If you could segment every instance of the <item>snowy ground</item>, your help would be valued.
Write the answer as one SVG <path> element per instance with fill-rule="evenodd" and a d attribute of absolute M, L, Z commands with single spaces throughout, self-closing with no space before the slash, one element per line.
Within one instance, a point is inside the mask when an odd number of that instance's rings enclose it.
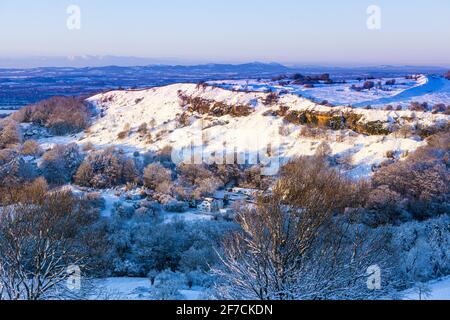
<path fill-rule="evenodd" d="M 102 217 L 111 217 L 112 211 L 113 213 L 114 204 L 120 200 L 120 197 L 117 195 L 117 191 L 113 190 L 102 190 L 101 192 L 102 196 L 105 201 L 105 206 L 101 213 Z"/>
<path fill-rule="evenodd" d="M 213 218 L 213 216 L 202 213 L 195 209 L 188 211 L 184 213 L 172 213 L 164 212 L 163 215 L 164 223 L 170 223 L 179 221 L 188 222 L 194 222 L 211 221 Z"/>
<path fill-rule="evenodd" d="M 279 92 L 283 90 L 293 94 L 299 95 L 319 101 L 325 100 L 335 105 L 351 105 L 355 107 L 364 107 L 369 105 L 375 108 L 382 108 L 386 105 L 390 104 L 396 106 L 400 104 L 406 107 L 413 101 L 421 102 L 426 102 L 431 105 L 439 103 L 450 104 L 450 82 L 442 77 L 430 76 L 421 76 L 417 80 L 401 78 L 383 78 L 371 80 L 376 84 L 379 80 L 383 85 L 383 89 L 376 88 L 359 92 L 351 89 L 351 85 L 361 86 L 364 81 L 349 80 L 345 83 L 327 84 L 318 84 L 311 88 L 306 88 L 302 85 L 281 85 L 277 82 L 269 81 L 246 80 L 232 81 L 213 81 L 209 83 L 228 89 L 241 90 L 247 90 L 263 92 L 270 90 Z M 396 84 L 391 86 L 385 86 L 386 81 L 395 79 Z"/>
<path fill-rule="evenodd" d="M 434 281 L 427 284 L 428 290 L 429 288 L 429 293 L 421 296 L 417 290 L 409 290 L 405 292 L 405 300 L 450 300 L 450 277 L 446 277 L 446 278 Z"/>
<path fill-rule="evenodd" d="M 0 115 L 8 115 L 17 111 L 17 110 L 1 109 L 0 110 Z"/>
<path fill-rule="evenodd" d="M 64 145 L 72 143 L 77 143 L 80 138 L 85 134 L 81 133 L 76 135 L 58 136 L 47 138 L 43 138 L 38 140 L 38 141 L 40 145 L 43 150 L 47 150 L 51 149 L 56 145 L 61 144 L 59 145 Z"/>
<path fill-rule="evenodd" d="M 116 300 L 150 300 L 155 299 L 156 289 L 153 285 L 152 287 L 148 278 L 135 278 L 123 277 L 121 278 L 109 278 L 96 281 L 96 285 L 101 289 L 101 297 Z M 429 294 L 422 294 L 422 298 L 417 290 L 407 290 L 404 294 L 404 300 L 450 300 L 450 277 L 446 277 L 446 278 L 430 282 L 427 286 L 429 290 Z M 204 288 L 196 287 L 189 289 L 181 287 L 179 290 L 181 300 L 200 300 L 205 299 Z"/>
<path fill-rule="evenodd" d="M 95 281 L 95 286 L 101 290 L 99 299 L 122 300 L 154 300 L 158 299 L 158 288 L 151 285 L 149 278 L 135 278 L 123 277 L 121 278 L 109 278 Z M 205 289 L 200 287 L 194 287 L 190 289 L 186 287 L 180 287 L 178 290 L 179 295 L 179 300 L 205 300 L 204 293 Z M 96 299 L 98 297 L 92 297 L 92 299 Z"/>

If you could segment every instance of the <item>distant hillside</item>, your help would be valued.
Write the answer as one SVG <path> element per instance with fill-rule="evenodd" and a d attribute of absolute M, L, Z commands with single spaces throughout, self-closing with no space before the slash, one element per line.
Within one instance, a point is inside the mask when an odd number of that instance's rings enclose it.
<path fill-rule="evenodd" d="M 24 106 L 53 96 L 90 95 L 119 88 L 130 89 L 146 88 L 177 83 L 197 83 L 201 81 L 250 79 L 269 79 L 277 75 L 298 73 L 313 74 L 330 73 L 334 79 L 353 79 L 359 76 L 401 76 L 418 73 L 428 74 L 432 73 L 443 74 L 448 70 L 432 67 L 395 67 L 391 66 L 354 68 L 346 67 L 314 66 L 301 66 L 289 67 L 275 63 L 263 63 L 256 62 L 244 64 L 224 64 L 182 65 L 163 65 L 153 64 L 145 66 L 102 66 L 77 68 L 73 67 L 43 67 L 28 69 L 11 68 L 5 69 L 0 69 L 0 109 L 18 109 Z M 137 60 L 135 64 L 142 64 L 147 60 Z M 120 65 L 122 61 L 106 60 Z M 0 65 L 15 65 L 12 63 L 4 64 L 0 58 Z M 49 65 L 46 61 L 40 65 Z"/>

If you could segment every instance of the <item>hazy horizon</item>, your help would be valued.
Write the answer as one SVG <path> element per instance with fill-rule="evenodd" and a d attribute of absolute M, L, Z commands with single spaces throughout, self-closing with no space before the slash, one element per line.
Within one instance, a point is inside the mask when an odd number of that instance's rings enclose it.
<path fill-rule="evenodd" d="M 103 56 L 90 56 L 77 56 L 73 57 L 57 56 L 35 56 L 9 57 L 0 56 L 0 68 L 13 68 L 21 69 L 45 67 L 54 67 L 58 68 L 71 67 L 75 68 L 94 67 L 107 67 L 111 66 L 128 67 L 137 67 L 157 65 L 166 66 L 189 66 L 215 64 L 234 65 L 252 64 L 256 63 L 267 64 L 277 64 L 291 68 L 310 67 L 345 68 L 375 68 L 388 66 L 397 68 L 408 67 L 450 68 L 450 64 L 413 64 L 379 63 L 359 63 L 307 62 L 297 62 L 285 63 L 277 61 L 268 61 L 250 60 L 246 61 L 224 60 L 186 60 L 174 58 L 157 58 L 133 56 L 113 56 L 109 55 Z"/>
<path fill-rule="evenodd" d="M 411 1 L 364 0 L 322 1 L 315 3 L 310 1 L 282 0 L 275 2 L 249 0 L 244 2 L 236 0 L 214 1 L 199 0 L 189 3 L 180 0 L 160 1 L 131 0 L 127 2 L 109 2 L 102 0 L 62 0 L 57 2 L 49 0 L 32 1 L 28 0 L 7 1 L 0 0 L 0 40 L 0 61 L 16 61 L 35 60 L 39 57 L 58 57 L 104 56 L 127 57 L 164 64 L 242 63 L 257 61 L 280 63 L 286 65 L 327 65 L 350 66 L 389 65 L 450 66 L 450 19 L 450 2 L 445 0 Z M 374 30 L 367 26 L 372 17 L 376 18 Z M 367 9 L 376 4 L 379 14 Z M 75 22 L 76 28 L 68 27 Z"/>

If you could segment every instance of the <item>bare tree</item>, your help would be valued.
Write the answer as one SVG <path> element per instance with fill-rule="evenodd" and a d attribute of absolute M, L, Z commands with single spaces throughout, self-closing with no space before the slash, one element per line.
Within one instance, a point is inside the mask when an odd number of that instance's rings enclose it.
<path fill-rule="evenodd" d="M 20 129 L 18 125 L 14 121 L 8 120 L 3 122 L 5 123 L 0 123 L 0 149 L 18 145 L 21 141 L 22 139 Z"/>
<path fill-rule="evenodd" d="M 87 267 L 89 261 L 87 249 L 83 244 L 83 232 L 98 219 L 98 215 L 86 209 L 81 202 L 68 191 L 59 191 L 49 192 L 44 180 L 40 180 L 24 188 L 24 193 L 16 195 L 16 199 L 11 199 L 13 204 L 3 206 L 0 211 L 0 299 L 21 300 L 63 299 L 69 291 L 66 286 L 66 281 L 76 274 L 78 268 L 82 269 Z M 71 270 L 70 266 L 78 266 Z"/>
<path fill-rule="evenodd" d="M 367 267 L 377 264 L 386 271 L 389 256 L 380 235 L 374 236 L 368 228 L 354 223 L 356 214 L 343 214 L 349 206 L 357 207 L 365 197 L 365 187 L 346 180 L 335 171 L 328 168 L 322 160 L 316 158 L 310 159 L 303 158 L 289 163 L 283 170 L 282 176 L 269 195 L 260 198 L 257 205 L 253 207 L 244 207 L 239 210 L 237 220 L 243 230 L 229 236 L 224 243 L 222 256 L 223 268 L 214 270 L 224 281 L 217 286 L 220 297 L 236 299 L 259 299 L 263 300 L 363 298 L 375 296 L 382 293 L 367 290 Z"/>
<path fill-rule="evenodd" d="M 163 184 L 168 183 L 170 184 L 172 180 L 172 176 L 171 171 L 165 168 L 159 163 L 153 163 L 146 167 L 144 171 L 144 185 L 149 188 L 160 191 L 162 189 L 161 186 Z"/>

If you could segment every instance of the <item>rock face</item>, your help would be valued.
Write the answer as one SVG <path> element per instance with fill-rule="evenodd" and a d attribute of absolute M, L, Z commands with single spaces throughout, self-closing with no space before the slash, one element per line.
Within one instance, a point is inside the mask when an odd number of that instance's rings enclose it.
<path fill-rule="evenodd" d="M 387 135 L 392 132 L 387 123 L 379 121 L 366 122 L 362 121 L 363 116 L 350 112 L 336 112 L 332 111 L 328 112 L 320 112 L 305 110 L 307 111 L 291 111 L 284 117 L 287 122 L 299 125 L 307 125 L 315 127 L 320 127 L 332 130 L 338 130 L 349 129 L 355 131 L 356 133 L 368 135 Z"/>
<path fill-rule="evenodd" d="M 187 107 L 188 112 L 192 114 L 195 113 L 217 117 L 222 117 L 228 115 L 235 117 L 244 117 L 248 116 L 253 112 L 253 108 L 248 105 L 236 105 L 228 104 L 224 102 L 205 99 L 200 97 L 193 97 L 181 94 L 180 92 L 179 96 L 183 107 Z"/>

